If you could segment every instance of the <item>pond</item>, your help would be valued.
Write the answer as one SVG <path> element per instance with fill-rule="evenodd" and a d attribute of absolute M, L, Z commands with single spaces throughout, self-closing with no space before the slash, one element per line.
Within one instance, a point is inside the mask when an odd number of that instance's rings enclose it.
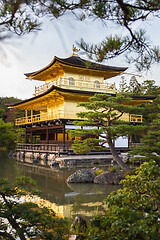
<path fill-rule="evenodd" d="M 103 202 L 105 198 L 110 192 L 115 191 L 119 188 L 119 186 L 111 185 L 87 184 L 67 184 L 66 181 L 67 177 L 73 173 L 78 169 L 77 167 L 71 168 L 65 168 L 57 170 L 52 170 L 48 167 L 34 165 L 16 161 L 16 159 L 10 158 L 8 157 L 8 153 L 4 151 L 0 151 L 0 177 L 7 177 L 10 181 L 14 181 L 17 176 L 28 176 L 34 179 L 37 183 L 38 189 L 42 190 L 42 194 L 41 198 L 45 200 L 44 202 L 52 204 L 53 210 L 63 217 L 72 217 L 77 214 L 81 214 L 84 218 L 91 217 L 96 213 L 94 212 L 102 211 L 104 204 Z"/>

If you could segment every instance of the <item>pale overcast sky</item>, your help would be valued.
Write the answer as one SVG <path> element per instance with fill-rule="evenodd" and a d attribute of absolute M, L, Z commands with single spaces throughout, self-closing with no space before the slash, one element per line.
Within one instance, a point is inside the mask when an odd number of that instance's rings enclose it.
<path fill-rule="evenodd" d="M 0 97 L 17 97 L 21 99 L 24 99 L 32 97 L 34 93 L 34 85 L 42 85 L 42 82 L 26 80 L 24 74 L 38 70 L 49 64 L 55 56 L 62 58 L 68 57 L 72 52 L 72 45 L 82 37 L 87 41 L 90 42 L 98 43 L 105 38 L 106 34 L 119 30 L 114 26 L 109 27 L 102 25 L 101 21 L 95 21 L 87 20 L 84 22 L 77 21 L 73 16 L 67 15 L 59 20 L 46 20 L 42 27 L 42 31 L 36 32 L 20 38 L 9 39 L 7 43 L 1 42 L 0 45 L 0 81 L 1 85 L 0 90 Z M 148 29 L 148 33 L 155 44 L 160 44 L 159 18 L 157 21 L 147 23 L 144 27 Z M 155 65 L 147 75 L 143 73 L 141 78 L 137 78 L 141 82 L 147 79 L 154 79 L 159 86 L 160 84 L 159 76 L 160 74 L 160 65 Z M 122 57 L 121 58 L 103 62 L 103 64 L 122 67 L 126 66 L 130 68 L 126 71 L 129 73 L 136 73 L 133 67 L 127 64 Z M 121 77 L 116 77 L 109 80 L 111 83 L 115 82 L 119 83 Z M 128 79 L 132 76 L 126 75 Z M 80 56 L 84 58 L 86 56 Z"/>

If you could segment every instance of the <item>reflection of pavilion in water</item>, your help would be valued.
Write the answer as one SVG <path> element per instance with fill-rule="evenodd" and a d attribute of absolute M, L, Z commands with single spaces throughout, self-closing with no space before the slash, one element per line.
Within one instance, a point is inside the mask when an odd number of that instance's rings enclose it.
<path fill-rule="evenodd" d="M 40 206 L 45 206 L 51 208 L 58 216 L 63 217 L 70 217 L 79 214 L 86 217 L 91 217 L 96 211 L 101 211 L 104 206 L 103 202 L 106 196 L 112 191 L 116 191 L 120 186 L 116 186 L 110 185 L 112 186 L 93 184 L 66 184 L 66 180 L 68 176 L 72 174 L 77 169 L 67 169 L 51 171 L 50 169 L 44 168 L 37 166 L 21 163 L 21 169 L 23 174 L 31 177 L 37 181 L 38 188 L 43 192 L 42 198 L 36 197 L 30 200 L 36 203 Z"/>
<path fill-rule="evenodd" d="M 54 211 L 58 217 L 70 217 L 71 215 L 70 211 L 71 205 L 58 205 L 55 203 L 53 203 L 48 200 L 46 200 L 40 197 L 35 195 L 36 196 L 27 196 L 23 197 L 23 200 L 26 202 L 32 202 L 36 204 L 40 207 L 46 207 Z"/>

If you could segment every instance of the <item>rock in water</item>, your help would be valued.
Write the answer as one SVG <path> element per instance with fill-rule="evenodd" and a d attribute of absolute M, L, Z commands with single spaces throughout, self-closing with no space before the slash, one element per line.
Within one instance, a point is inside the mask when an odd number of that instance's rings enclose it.
<path fill-rule="evenodd" d="M 102 173 L 99 175 L 95 177 L 94 182 L 94 183 L 99 184 L 113 184 L 117 185 L 119 184 L 121 180 L 125 179 L 125 178 L 124 174 L 115 172 L 107 172 L 109 171 Z"/>
<path fill-rule="evenodd" d="M 93 183 L 95 176 L 94 172 L 92 170 L 88 169 L 81 169 L 79 170 L 78 170 L 73 174 L 67 178 L 67 182 L 70 183 Z"/>

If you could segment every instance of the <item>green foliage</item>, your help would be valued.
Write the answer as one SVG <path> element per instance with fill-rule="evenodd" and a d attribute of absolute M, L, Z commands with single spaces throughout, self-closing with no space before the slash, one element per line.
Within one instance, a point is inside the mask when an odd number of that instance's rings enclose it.
<path fill-rule="evenodd" d="M 14 144 L 15 139 L 15 135 L 13 129 L 13 124 L 11 123 L 4 123 L 4 122 L 1 118 L 0 121 L 0 146 L 2 147 L 11 148 Z"/>
<path fill-rule="evenodd" d="M 126 78 L 123 76 L 121 76 L 121 80 L 120 80 L 118 92 L 128 92 L 128 87 Z"/>
<path fill-rule="evenodd" d="M 10 35 L 8 32 L 12 33 L 16 33 L 18 35 L 23 35 L 28 33 L 34 30 L 38 29 L 39 25 L 40 25 L 37 18 L 35 14 L 33 14 L 34 10 L 38 15 L 38 4 L 37 6 L 38 1 L 29 1 L 25 0 L 19 1 L 4 1 L 4 0 L 0 2 L 0 18 L 1 32 L 0 39 L 4 39 L 10 37 Z"/>
<path fill-rule="evenodd" d="M 20 101 L 20 99 L 12 97 L 7 97 L 3 98 L 0 98 L 0 110 L 1 108 L 0 114 L 0 118 L 1 118 L 6 122 L 14 122 L 16 118 L 24 117 L 24 110 L 16 109 L 10 109 L 6 106 L 9 104 L 14 103 Z"/>
<path fill-rule="evenodd" d="M 95 173 L 96 176 L 100 175 L 103 171 L 102 169 L 98 169 Z"/>
<path fill-rule="evenodd" d="M 158 163 L 160 163 L 160 122 L 159 124 L 158 120 L 153 120 L 153 122 L 148 125 L 148 130 L 146 135 L 144 135 L 141 141 L 141 144 L 133 149 L 129 154 L 132 156 L 131 160 L 135 162 L 136 161 L 145 162 L 143 161 L 148 161 L 151 159 L 155 160 Z M 141 155 L 137 157 L 135 156 L 134 158 L 134 155 Z"/>
<path fill-rule="evenodd" d="M 0 147 L 4 147 L 8 149 L 13 149 L 15 146 L 17 142 L 23 142 L 23 138 L 21 136 L 24 131 L 23 129 L 16 129 L 14 128 L 12 123 L 4 123 L 4 122 L 1 118 L 0 120 Z"/>
<path fill-rule="evenodd" d="M 34 238 L 38 236 L 40 239 L 53 240 L 59 240 L 64 239 L 63 235 L 67 233 L 67 223 L 64 219 L 56 217 L 53 211 L 45 207 L 39 208 L 37 204 L 30 202 L 24 202 L 22 199 L 26 196 L 33 196 L 41 193 L 36 189 L 36 184 L 32 179 L 24 177 L 20 177 L 12 184 L 5 178 L 0 178 L 0 221 L 1 225 L 0 230 L 0 238 L 5 240 L 14 239 L 18 238 L 22 240 L 33 237 Z"/>
<path fill-rule="evenodd" d="M 137 95 L 137 94 L 141 94 L 141 85 L 137 80 L 135 76 L 132 76 L 129 83 L 128 91 L 133 93 Z"/>
<path fill-rule="evenodd" d="M 24 143 L 25 141 L 25 129 L 23 128 L 14 128 L 13 130 L 15 134 L 15 144 Z"/>
<path fill-rule="evenodd" d="M 128 86 L 127 83 L 126 78 L 124 76 L 120 78 L 122 79 L 121 80 L 119 86 L 119 92 L 128 92 L 136 94 L 134 95 L 143 94 L 149 96 L 158 96 L 159 93 L 160 95 L 160 87 L 156 85 L 155 81 L 153 80 L 146 80 L 144 81 L 140 84 L 137 80 L 135 76 L 132 76 L 130 80 Z"/>
<path fill-rule="evenodd" d="M 111 1 L 83 0 L 71 1 L 57 0 L 53 1 L 47 0 L 34 0 L 26 1 L 28 0 L 16 1 L 6 1 L 2 0 L 0 4 L 0 20 L 1 30 L 0 39 L 2 40 L 11 36 L 9 33 L 15 33 L 18 35 L 22 35 L 39 29 L 42 17 L 47 15 L 52 18 L 58 18 L 62 16 L 66 13 L 73 13 L 75 17 L 81 21 L 86 19 L 97 20 L 101 20 L 107 28 L 111 23 L 123 31 L 118 34 L 113 34 L 108 35 L 98 44 L 91 43 L 91 44 L 86 43 L 82 38 L 78 45 L 88 54 L 89 58 L 94 58 L 98 61 L 100 61 L 113 58 L 125 53 L 126 58 L 129 63 L 134 63 L 140 71 L 144 68 L 149 69 L 152 64 L 160 61 L 160 51 L 158 46 L 152 45 L 150 40 L 147 36 L 146 30 L 140 28 L 142 22 L 159 17 L 160 4 L 158 0 L 142 1 L 133 0 L 132 2 L 128 1 L 121 1 L 115 0 Z M 135 24 L 140 27 L 135 28 Z"/>
<path fill-rule="evenodd" d="M 150 162 L 142 164 L 136 171 L 135 175 L 127 176 L 125 180 L 122 180 L 123 185 L 123 189 L 120 189 L 116 192 L 112 192 L 106 199 L 106 203 L 108 207 L 104 215 L 102 216 L 97 216 L 92 219 L 91 224 L 87 231 L 85 239 L 99 240 L 104 239 L 120 239 L 126 240 L 130 239 L 143 240 L 156 240 L 160 238 L 160 223 L 159 219 L 160 215 L 160 169 L 158 165 L 156 165 L 154 161 L 150 161 Z"/>
<path fill-rule="evenodd" d="M 108 167 L 107 171 L 114 172 L 119 172 L 120 170 L 121 169 L 117 166 L 108 166 Z"/>
<path fill-rule="evenodd" d="M 87 143 L 79 140 L 75 140 L 74 142 L 74 146 L 73 144 L 72 148 L 75 152 L 77 154 L 81 155 L 86 154 L 90 151 L 90 147 L 87 145 L 85 144 Z"/>
<path fill-rule="evenodd" d="M 141 143 L 140 145 L 136 147 L 131 151 L 128 153 L 130 154 L 132 158 L 131 159 L 132 161 L 136 161 L 141 162 L 148 161 L 151 159 L 155 160 L 158 163 L 160 163 L 160 125 L 159 118 L 160 100 L 160 96 L 158 96 L 151 104 L 146 106 L 146 109 L 145 116 L 148 123 L 147 126 L 146 133 L 142 136 Z M 133 155 L 141 155 L 137 157 Z"/>
<path fill-rule="evenodd" d="M 113 141 L 120 136 L 129 136 L 133 134 L 133 133 L 139 135 L 144 131 L 146 127 L 142 124 L 137 126 L 131 125 L 130 122 L 122 121 L 121 118 L 125 113 L 130 114 L 139 114 L 145 110 L 142 107 L 138 106 L 129 105 L 132 99 L 129 93 L 118 93 L 116 97 L 105 94 L 96 94 L 90 98 L 88 102 L 79 103 L 79 106 L 85 107 L 87 111 L 76 114 L 84 121 L 77 121 L 73 124 L 83 127 L 80 129 L 72 130 L 68 131 L 71 137 L 80 136 L 84 139 L 79 143 L 82 145 L 78 145 L 78 142 L 76 142 L 72 145 L 74 149 L 79 151 L 79 148 L 86 146 L 86 150 L 88 149 L 103 150 L 107 148 L 104 148 L 104 144 L 108 143 L 111 152 L 113 156 L 118 163 L 123 168 L 127 167 L 121 160 L 117 154 L 113 145 Z M 93 137 L 87 137 L 91 135 Z M 87 127 L 87 129 L 84 128 Z"/>
<path fill-rule="evenodd" d="M 146 94 L 144 95 L 149 95 L 149 96 L 153 95 L 154 96 L 158 96 L 159 93 L 160 95 L 160 87 L 156 85 L 154 80 L 146 80 L 142 83 L 141 88 L 142 93 Z"/>
<path fill-rule="evenodd" d="M 126 175 L 135 175 L 136 169 L 132 169 L 128 171 L 127 170 Z"/>
<path fill-rule="evenodd" d="M 84 1 L 79 6 L 72 4 L 72 9 L 80 8 L 83 10 L 87 8 L 88 12 L 86 14 L 85 18 L 89 17 L 102 20 L 108 26 L 111 22 L 124 30 L 124 28 L 128 31 L 124 32 L 122 37 L 121 30 L 119 36 L 118 34 L 112 35 L 114 34 L 109 35 L 102 41 L 99 44 L 87 43 L 82 39 L 79 45 L 88 55 L 90 58 L 94 58 L 98 61 L 101 61 L 105 59 L 110 59 L 118 56 L 125 53 L 126 58 L 129 63 L 134 63 L 138 70 L 142 70 L 144 68 L 149 69 L 153 62 L 159 62 L 160 58 L 160 54 L 159 47 L 155 46 L 151 46 L 149 38 L 147 37 L 146 30 L 139 27 L 135 31 L 134 24 L 136 22 L 143 21 L 147 21 L 147 18 L 153 14 L 155 18 L 154 12 L 158 12 L 160 8 L 160 4 L 157 0 L 147 1 L 132 1 L 132 3 L 129 2 L 113 0 L 114 1 Z M 157 18 L 160 14 L 156 14 Z"/>
<path fill-rule="evenodd" d="M 160 100 L 160 95 L 158 96 L 155 98 L 154 98 L 152 103 L 148 103 L 144 104 L 144 106 L 145 110 L 143 114 L 145 119 L 148 124 L 152 123 L 153 120 L 159 118 L 158 116 L 159 112 Z"/>

